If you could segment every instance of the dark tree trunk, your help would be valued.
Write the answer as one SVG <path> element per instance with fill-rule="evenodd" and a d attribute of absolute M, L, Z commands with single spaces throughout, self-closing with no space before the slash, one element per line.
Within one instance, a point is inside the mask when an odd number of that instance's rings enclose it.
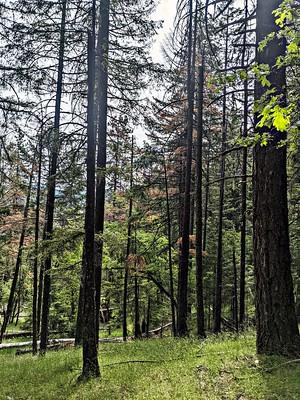
<path fill-rule="evenodd" d="M 15 268 L 9 296 L 7 307 L 1 329 L 0 334 L 0 343 L 2 342 L 7 326 L 11 318 L 13 310 L 14 302 L 19 275 L 21 266 L 22 260 L 23 249 L 26 231 L 27 225 L 30 202 L 32 184 L 33 174 L 33 169 L 30 175 L 27 194 L 23 215 L 23 223 L 20 237 L 19 241 L 18 252 L 16 260 Z"/>
<path fill-rule="evenodd" d="M 40 208 L 41 186 L 42 160 L 42 151 L 43 147 L 42 143 L 43 139 L 43 134 L 41 131 L 39 149 L 38 172 L 37 181 L 36 200 L 35 223 L 35 251 L 33 265 L 33 288 L 32 311 L 32 330 L 33 334 L 32 339 L 32 350 L 33 354 L 37 354 L 38 349 L 37 345 L 38 335 L 37 312 L 38 298 L 38 250 L 39 240 L 40 218 Z"/>
<path fill-rule="evenodd" d="M 52 135 L 51 163 L 50 170 L 50 175 L 48 180 L 48 184 L 46 226 L 46 240 L 51 240 L 53 232 L 55 203 L 56 179 L 60 136 L 59 138 L 61 108 L 61 104 L 63 84 L 64 55 L 65 45 L 65 26 L 66 20 L 67 0 L 63 0 L 62 5 L 62 12 L 60 32 L 60 40 L 59 55 L 58 72 L 56 93 L 55 112 L 54 123 Z M 40 350 L 41 354 L 46 353 L 48 338 L 49 312 L 50 305 L 51 275 L 52 258 L 51 254 L 45 259 L 44 270 L 43 299 L 42 306 L 40 345 Z"/>
<path fill-rule="evenodd" d="M 246 234 L 247 212 L 247 170 L 248 150 L 246 146 L 243 148 L 242 163 L 242 175 L 241 198 L 241 227 L 240 250 L 240 297 L 239 320 L 239 324 L 242 330 L 245 320 L 245 293 L 246 265 Z M 244 94 L 243 127 L 243 138 L 246 138 L 248 135 L 248 82 L 247 78 L 244 82 Z M 242 66 L 245 66 L 247 31 L 248 3 L 248 0 L 245 0 L 245 33 L 243 39 L 243 43 Z"/>
<path fill-rule="evenodd" d="M 275 353 L 277 354 L 300 353 L 300 341 L 294 302 L 288 222 L 286 146 L 277 147 L 278 142 L 286 138 L 286 132 L 279 132 L 274 128 L 264 127 L 255 129 L 258 134 L 267 132 L 271 135 L 267 146 L 256 145 L 254 152 L 254 176 L 253 180 L 254 190 L 254 260 L 256 283 L 256 310 L 257 352 L 265 354 Z M 263 87 L 256 81 L 255 94 L 255 100 L 259 101 L 268 89 L 272 89 L 276 92 L 270 96 L 279 95 L 278 104 L 285 107 L 286 101 L 286 76 L 284 67 L 280 69 L 275 67 L 277 57 L 285 55 L 286 45 L 285 40 L 276 36 L 262 51 L 257 51 L 256 60 L 258 64 L 268 64 L 271 68 L 271 72 L 268 78 L 271 84 L 270 88 Z M 280 31 L 274 20 L 273 11 L 281 5 L 281 0 L 271 0 L 267 2 L 263 0 L 258 0 L 257 11 L 257 46 L 269 33 Z M 260 117 L 256 115 L 256 127 Z"/>
<path fill-rule="evenodd" d="M 115 157 L 115 162 L 114 169 L 115 167 L 113 182 L 113 192 L 114 196 L 113 201 L 113 205 L 115 205 L 116 195 L 118 185 L 118 181 L 119 171 L 118 173 L 119 165 L 119 157 L 120 139 L 119 132 L 117 132 L 116 142 Z"/>
<path fill-rule="evenodd" d="M 17 313 L 18 301 L 16 300 L 14 301 L 13 310 L 10 321 L 9 323 L 13 324 L 15 318 Z"/>
<path fill-rule="evenodd" d="M 166 163 L 165 157 L 163 158 L 164 168 L 165 187 L 166 197 L 166 201 L 167 221 L 168 243 L 168 257 L 169 271 L 170 293 L 171 298 L 170 299 L 171 310 L 172 320 L 172 328 L 173 336 L 176 336 L 176 313 L 175 309 L 174 286 L 173 273 L 172 250 L 172 244 L 171 221 L 170 209 L 169 194 L 168 181 Z"/>
<path fill-rule="evenodd" d="M 227 106 L 227 88 L 225 84 L 223 91 L 223 108 L 222 115 L 223 113 L 222 128 L 222 140 L 220 174 L 219 204 L 218 238 L 217 249 L 217 258 L 215 282 L 215 289 L 214 312 L 214 327 L 213 329 L 215 333 L 219 333 L 221 331 L 222 309 L 222 297 L 223 275 L 223 222 L 224 206 L 225 184 L 225 168 L 226 158 L 225 153 L 227 145 L 227 114 L 226 110 Z M 228 28 L 227 30 L 226 39 L 225 59 L 224 68 L 226 72 L 228 63 Z M 228 22 L 228 16 L 227 18 L 227 24 Z"/>
<path fill-rule="evenodd" d="M 96 199 L 95 226 L 96 235 L 101 235 L 104 229 L 105 205 L 106 168 L 107 156 L 107 102 L 108 80 L 108 61 L 109 39 L 109 26 L 110 0 L 102 0 L 100 3 L 100 12 L 99 21 L 100 25 L 98 34 L 97 53 L 98 58 L 97 67 L 98 71 L 97 82 L 98 132 L 97 174 Z M 101 300 L 102 263 L 103 253 L 103 241 L 97 237 L 95 242 L 96 248 L 96 273 L 95 277 L 96 281 L 96 330 L 97 340 L 99 337 L 99 323 Z"/>
<path fill-rule="evenodd" d="M 199 66 L 198 79 L 198 110 L 197 133 L 197 142 L 196 165 L 196 186 L 195 190 L 196 202 L 196 285 L 197 307 L 197 335 L 200 337 L 205 337 L 204 301 L 203 296 L 203 253 L 202 255 L 203 247 L 203 215 L 202 192 L 202 186 L 203 174 L 202 170 L 203 166 L 203 111 L 204 89 L 204 52 L 202 52 L 202 65 Z"/>
<path fill-rule="evenodd" d="M 95 101 L 94 97 L 95 85 L 95 33 L 89 31 L 88 34 L 88 118 L 87 137 L 87 185 L 86 200 L 85 223 L 84 259 L 83 280 L 83 289 L 82 294 L 83 298 L 82 333 L 83 357 L 83 365 L 81 379 L 87 379 L 100 376 L 100 372 L 98 360 L 96 324 L 95 279 L 95 185 L 95 178 L 96 174 L 95 165 L 96 146 L 95 123 Z"/>
<path fill-rule="evenodd" d="M 123 340 L 126 341 L 128 336 L 127 327 L 127 303 L 128 289 L 129 267 L 128 262 L 131 249 L 132 236 L 131 238 L 132 230 L 132 224 L 131 217 L 132 219 L 133 201 L 132 197 L 133 179 L 133 172 L 134 150 L 134 138 L 132 137 L 131 159 L 130 182 L 130 191 L 129 208 L 128 217 L 127 240 L 126 258 L 125 263 L 124 283 L 123 296 Z"/>
<path fill-rule="evenodd" d="M 178 336 L 186 336 L 188 333 L 187 316 L 188 318 L 188 281 L 189 259 L 190 237 L 190 217 L 191 195 L 190 196 L 191 187 L 192 148 L 193 148 L 192 140 L 193 126 L 194 92 L 195 81 L 194 76 L 194 60 L 195 58 L 193 54 L 193 1 L 189 0 L 189 9 L 188 60 L 187 83 L 187 94 L 188 100 L 187 123 L 186 154 L 185 177 L 185 184 L 184 201 L 182 217 L 182 240 L 179 264 L 178 283 L 178 306 L 177 329 Z"/>

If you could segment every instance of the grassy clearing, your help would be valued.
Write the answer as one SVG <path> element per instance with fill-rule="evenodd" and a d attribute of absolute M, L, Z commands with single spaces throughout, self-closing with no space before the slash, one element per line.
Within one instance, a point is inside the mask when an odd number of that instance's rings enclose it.
<path fill-rule="evenodd" d="M 225 335 L 218 338 L 212 337 L 201 343 L 195 340 L 161 339 L 120 344 L 102 344 L 99 353 L 103 378 L 85 384 L 77 385 L 76 379 L 80 372 L 81 351 L 73 349 L 50 353 L 44 358 L 33 358 L 29 355 L 16 357 L 12 351 L 0 352 L 0 399 L 11 400 L 22 399 L 47 399 L 64 400 L 68 399 L 139 400 L 165 400 L 170 399 L 195 400 L 224 400 L 278 400 L 300 400 L 300 364 L 290 364 L 268 371 L 287 360 L 277 357 L 256 357 L 255 352 L 255 337 L 251 332 L 238 339 Z M 143 361 L 154 361 L 143 363 L 125 363 L 130 360 Z"/>

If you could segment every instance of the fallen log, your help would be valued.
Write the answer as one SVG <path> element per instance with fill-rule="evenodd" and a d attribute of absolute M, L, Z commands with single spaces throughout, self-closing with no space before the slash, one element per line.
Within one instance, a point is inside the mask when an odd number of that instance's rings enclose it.
<path fill-rule="evenodd" d="M 49 345 L 47 349 L 49 351 L 56 351 L 65 349 L 69 347 L 69 346 L 62 344 L 52 344 L 54 345 Z M 16 356 L 18 356 L 32 353 L 32 349 L 24 349 L 26 350 L 21 349 L 17 349 L 16 354 L 15 352 Z"/>
<path fill-rule="evenodd" d="M 162 331 L 163 331 L 171 327 L 172 325 L 171 321 L 170 323 L 168 323 L 158 328 L 154 329 L 150 331 L 149 332 L 149 337 L 158 335 L 162 333 Z M 143 337 L 147 337 L 147 334 L 143 334 Z"/>
<path fill-rule="evenodd" d="M 32 337 L 32 331 L 20 331 L 16 332 L 8 332 L 3 335 L 3 339 L 10 339 L 24 337 Z M 53 335 L 61 334 L 63 332 L 55 331 L 51 331 L 50 334 Z"/>
<path fill-rule="evenodd" d="M 19 349 L 29 347 L 33 346 L 32 345 L 32 341 L 25 341 L 27 342 L 11 343 L 6 343 L 0 344 L 0 350 Z M 48 348 L 52 345 L 56 345 L 60 344 L 66 346 L 74 346 L 75 344 L 75 339 L 73 338 L 63 338 L 59 339 L 50 339 L 49 341 Z M 124 339 L 116 337 L 118 338 L 105 338 L 99 339 L 99 343 L 121 343 Z M 38 346 L 40 345 L 40 341 L 38 341 Z"/>
<path fill-rule="evenodd" d="M 75 345 L 75 338 L 60 338 L 56 339 L 50 339 L 48 345 L 49 350 L 51 346 L 60 345 L 64 347 L 71 346 Z M 0 350 L 11 349 L 20 349 L 32 346 L 32 341 L 25 341 L 27 342 L 11 343 L 4 343 L 0 344 Z M 159 335 L 162 331 L 167 329 L 171 327 L 172 323 L 168 323 L 160 327 L 149 331 L 149 337 L 153 337 Z M 114 338 L 100 338 L 98 343 L 123 343 L 123 337 L 116 337 Z M 128 336 L 128 340 L 134 340 L 133 336 L 129 337 Z M 144 333 L 143 338 L 148 337 Z M 38 348 L 40 344 L 40 341 L 38 341 Z M 23 354 L 26 354 L 24 349 Z"/>

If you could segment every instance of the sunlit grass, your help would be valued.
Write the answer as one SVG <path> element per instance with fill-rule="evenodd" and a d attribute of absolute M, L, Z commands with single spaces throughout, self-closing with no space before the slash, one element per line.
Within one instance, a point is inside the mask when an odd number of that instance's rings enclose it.
<path fill-rule="evenodd" d="M 204 343 L 197 340 L 163 339 L 101 345 L 99 353 L 102 376 L 100 380 L 94 380 L 88 383 L 79 385 L 76 382 L 81 366 L 81 350 L 71 349 L 48 353 L 45 358 L 34 357 L 30 355 L 16 356 L 14 351 L 0 352 L 0 399 L 61 399 L 148 400 L 182 399 L 187 400 L 213 400 L 217 399 L 232 400 L 280 400 L 300 400 L 300 364 L 292 364 L 269 370 L 287 360 L 276 357 L 257 357 L 255 353 L 255 334 L 248 333 L 238 338 L 228 335 L 217 337 L 211 336 Z M 146 362 L 127 363 L 127 361 L 148 361 Z"/>

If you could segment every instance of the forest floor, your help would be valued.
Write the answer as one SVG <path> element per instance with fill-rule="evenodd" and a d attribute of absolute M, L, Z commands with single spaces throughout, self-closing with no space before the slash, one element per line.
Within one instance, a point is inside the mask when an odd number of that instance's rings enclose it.
<path fill-rule="evenodd" d="M 169 338 L 100 345 L 99 358 L 101 366 L 102 378 L 83 384 L 77 384 L 77 378 L 80 373 L 81 359 L 81 350 L 69 349 L 49 353 L 44 357 L 33 357 L 29 354 L 18 356 L 11 350 L 1 350 L 0 355 L 0 399 L 11 400 L 47 399 L 64 400 L 69 399 L 96 400 L 165 400 L 170 399 L 195 400 L 287 400 L 300 400 L 300 363 L 292 362 L 280 357 L 258 357 L 255 353 L 255 336 L 251 332 L 237 338 L 226 334 L 218 337 L 211 336 L 205 341 L 174 339 Z"/>

